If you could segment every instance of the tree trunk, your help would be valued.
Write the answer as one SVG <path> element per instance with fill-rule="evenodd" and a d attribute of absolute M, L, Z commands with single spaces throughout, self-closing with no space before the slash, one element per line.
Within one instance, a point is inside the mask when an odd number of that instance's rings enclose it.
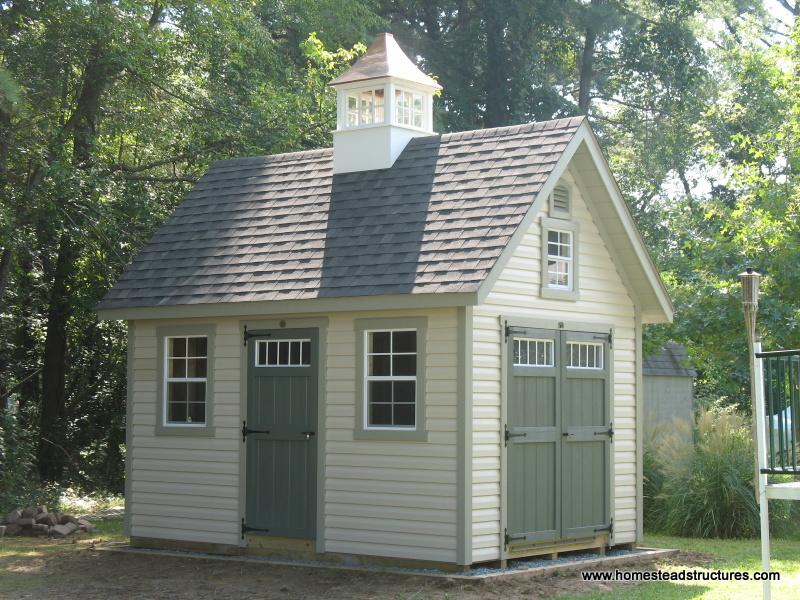
<path fill-rule="evenodd" d="M 597 8 L 607 2 L 607 0 L 592 0 L 588 13 L 583 50 L 581 56 L 579 80 L 578 107 L 581 114 L 588 114 L 591 100 L 591 92 L 594 76 L 594 60 L 595 48 L 599 29 L 598 22 Z"/>
<path fill-rule="evenodd" d="M 61 236 L 48 308 L 47 327 L 42 368 L 42 392 L 40 416 L 40 442 L 38 456 L 38 465 L 40 476 L 43 481 L 56 481 L 61 478 L 65 462 L 64 443 L 65 386 L 67 350 L 67 327 L 70 311 L 70 306 L 68 293 L 74 267 L 75 250 L 68 232 L 64 232 Z"/>
<path fill-rule="evenodd" d="M 485 89 L 486 105 L 484 119 L 484 127 L 495 127 L 508 124 L 508 102 L 509 88 L 507 74 L 508 63 L 507 48 L 505 38 L 506 21 L 503 8 L 503 0 L 499 2 L 485 2 L 484 14 L 486 37 L 486 60 Z"/>
<path fill-rule="evenodd" d="M 0 310 L 4 306 L 3 301 L 4 293 L 9 279 L 12 260 L 12 255 L 10 247 L 5 247 L 0 255 Z"/>

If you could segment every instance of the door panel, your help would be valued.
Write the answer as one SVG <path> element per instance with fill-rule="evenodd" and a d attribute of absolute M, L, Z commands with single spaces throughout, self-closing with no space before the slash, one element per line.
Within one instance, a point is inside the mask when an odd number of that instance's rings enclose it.
<path fill-rule="evenodd" d="M 591 536 L 609 525 L 609 505 L 608 494 L 610 483 L 609 463 L 610 423 L 608 389 L 608 344 L 606 335 L 565 331 L 562 335 L 562 360 L 561 364 L 562 392 L 562 439 L 562 483 L 564 498 L 562 509 L 562 538 L 567 539 Z"/>
<path fill-rule="evenodd" d="M 559 381 L 554 355 L 548 356 L 551 366 L 534 366 L 522 364 L 536 361 L 526 359 L 527 352 L 514 351 L 520 342 L 529 346 L 540 341 L 551 342 L 553 351 L 557 348 L 557 340 L 551 331 L 532 329 L 518 331 L 511 339 L 512 350 L 509 354 L 509 371 L 512 375 L 508 387 L 509 396 L 507 436 L 508 452 L 508 509 L 507 529 L 515 544 L 558 540 L 560 533 L 560 491 L 559 480 L 560 444 L 558 427 L 560 407 L 557 401 Z"/>
<path fill-rule="evenodd" d="M 526 328 L 513 328 L 509 337 L 508 370 L 509 376 L 506 436 L 507 452 L 507 532 L 510 546 L 588 537 L 609 525 L 610 457 L 610 415 L 608 391 L 608 342 L 600 335 Z M 552 355 L 548 354 L 543 342 L 552 342 Z M 532 345 L 536 347 L 536 360 L 530 358 Z"/>
<path fill-rule="evenodd" d="M 260 333 L 248 340 L 248 380 L 246 454 L 246 506 L 245 523 L 248 528 L 267 531 L 269 535 L 304 538 L 315 538 L 316 510 L 317 402 L 317 330 L 278 330 Z M 310 339 L 310 364 L 301 366 L 256 366 L 256 350 L 259 340 L 273 340 L 278 339 Z"/>

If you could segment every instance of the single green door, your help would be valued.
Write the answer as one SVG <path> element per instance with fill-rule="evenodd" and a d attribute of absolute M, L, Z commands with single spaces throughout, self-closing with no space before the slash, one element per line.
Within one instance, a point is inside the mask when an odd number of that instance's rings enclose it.
<path fill-rule="evenodd" d="M 508 354 L 510 379 L 508 385 L 508 422 L 505 433 L 507 447 L 508 501 L 507 533 L 510 545 L 522 545 L 559 540 L 560 536 L 560 514 L 561 498 L 560 475 L 560 406 L 558 401 L 561 382 L 556 360 L 559 347 L 558 332 L 538 329 L 516 329 L 509 339 L 510 347 Z"/>
<path fill-rule="evenodd" d="M 608 335 L 565 331 L 562 335 L 561 385 L 562 485 L 562 539 L 590 537 L 610 529 L 610 470 L 609 466 L 611 435 L 608 366 Z"/>
<path fill-rule="evenodd" d="M 507 448 L 507 545 L 511 550 L 539 543 L 565 541 L 594 536 L 598 532 L 609 529 L 610 519 L 610 453 L 611 431 L 608 383 L 608 334 L 597 334 L 515 327 L 510 329 L 508 357 L 508 401 L 505 437 Z"/>
<path fill-rule="evenodd" d="M 248 365 L 247 418 L 243 425 L 243 439 L 246 446 L 246 506 L 243 530 L 277 536 L 313 539 L 316 533 L 316 457 L 317 453 L 318 335 L 315 329 L 282 329 L 248 333 Z"/>

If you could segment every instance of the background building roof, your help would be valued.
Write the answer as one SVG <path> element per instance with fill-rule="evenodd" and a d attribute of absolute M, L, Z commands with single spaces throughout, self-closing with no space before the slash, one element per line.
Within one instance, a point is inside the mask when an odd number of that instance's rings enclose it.
<path fill-rule="evenodd" d="M 643 363 L 643 375 L 649 375 L 670 376 L 695 377 L 697 374 L 696 370 L 690 365 L 686 348 L 682 345 L 670 342 L 663 347 L 661 352 L 652 356 L 645 356 Z"/>

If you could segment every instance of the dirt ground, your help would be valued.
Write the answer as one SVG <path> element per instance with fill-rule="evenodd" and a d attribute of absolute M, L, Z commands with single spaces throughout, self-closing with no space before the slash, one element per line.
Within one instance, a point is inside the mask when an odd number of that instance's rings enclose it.
<path fill-rule="evenodd" d="M 528 599 L 547 598 L 591 592 L 601 592 L 613 597 L 614 586 L 627 584 L 586 583 L 577 571 L 548 577 L 518 576 L 512 579 L 466 582 L 457 580 L 303 567 L 291 567 L 180 557 L 170 557 L 105 551 L 87 546 L 70 550 L 33 554 L 8 556 L 0 561 L 0 598 L 19 599 L 59 599 L 104 600 L 115 598 L 243 600 L 248 599 L 414 599 Z M 683 564 L 703 564 L 704 557 L 683 553 L 669 561 Z M 653 568 L 654 564 L 637 563 L 636 570 Z"/>

